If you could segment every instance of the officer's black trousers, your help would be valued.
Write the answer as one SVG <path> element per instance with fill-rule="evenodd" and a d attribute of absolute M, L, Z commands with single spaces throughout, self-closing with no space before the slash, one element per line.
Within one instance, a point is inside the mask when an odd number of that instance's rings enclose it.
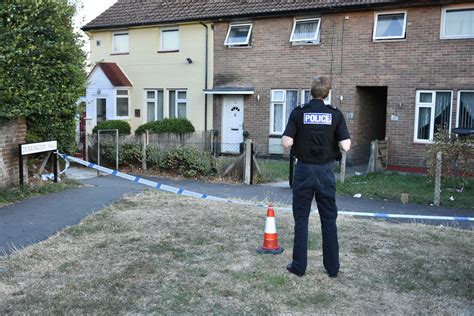
<path fill-rule="evenodd" d="M 293 185 L 293 214 L 295 222 L 295 230 L 292 267 L 302 274 L 306 271 L 307 260 L 308 222 L 313 196 L 316 200 L 320 217 L 322 233 L 323 253 L 323 264 L 329 275 L 336 275 L 339 270 L 339 250 L 336 221 L 337 215 L 337 208 L 335 202 L 336 185 L 334 175 L 332 171 L 334 164 L 333 162 L 321 165 L 306 163 L 299 161 L 296 167 Z"/>

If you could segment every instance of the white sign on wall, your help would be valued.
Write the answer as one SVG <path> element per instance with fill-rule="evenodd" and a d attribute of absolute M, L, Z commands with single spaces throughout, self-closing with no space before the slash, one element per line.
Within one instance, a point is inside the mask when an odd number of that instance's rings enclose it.
<path fill-rule="evenodd" d="M 57 141 L 50 141 L 46 142 L 37 143 L 29 144 L 25 144 L 21 145 L 21 155 L 27 155 L 42 152 L 57 150 Z"/>

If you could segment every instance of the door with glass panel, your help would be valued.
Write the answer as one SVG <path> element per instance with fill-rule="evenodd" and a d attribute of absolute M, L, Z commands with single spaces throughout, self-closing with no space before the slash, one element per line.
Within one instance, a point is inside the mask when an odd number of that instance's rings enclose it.
<path fill-rule="evenodd" d="M 106 98 L 96 98 L 96 112 L 97 124 L 106 120 Z"/>
<path fill-rule="evenodd" d="M 222 136 L 222 152 L 229 153 L 240 153 L 240 143 L 243 142 L 243 114 L 244 110 L 243 101 L 243 96 L 233 96 L 229 95 L 224 97 L 223 104 L 223 113 Z"/>

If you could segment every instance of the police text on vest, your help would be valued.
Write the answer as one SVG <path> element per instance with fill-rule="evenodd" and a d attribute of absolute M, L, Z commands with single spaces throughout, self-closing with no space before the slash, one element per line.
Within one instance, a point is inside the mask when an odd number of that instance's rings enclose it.
<path fill-rule="evenodd" d="M 332 114 L 328 113 L 304 113 L 304 124 L 326 125 L 331 125 L 332 123 Z"/>

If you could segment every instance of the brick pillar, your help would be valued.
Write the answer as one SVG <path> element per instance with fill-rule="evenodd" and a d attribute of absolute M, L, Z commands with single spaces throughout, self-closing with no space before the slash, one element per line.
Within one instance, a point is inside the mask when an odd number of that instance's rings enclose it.
<path fill-rule="evenodd" d="M 15 121 L 0 121 L 0 186 L 12 185 L 13 184 L 18 184 L 19 180 L 18 151 L 18 144 L 25 142 L 26 130 L 26 119 L 19 119 Z"/>

